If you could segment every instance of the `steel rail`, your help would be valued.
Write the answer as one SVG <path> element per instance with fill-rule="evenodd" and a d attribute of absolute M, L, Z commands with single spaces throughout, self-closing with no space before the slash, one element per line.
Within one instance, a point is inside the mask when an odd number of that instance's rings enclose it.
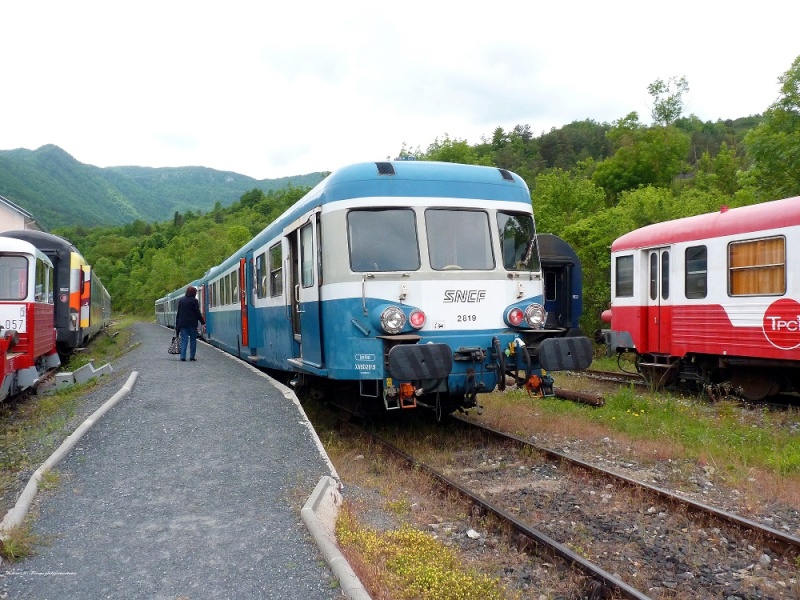
<path fill-rule="evenodd" d="M 779 546 L 776 550 L 782 553 L 788 550 L 795 554 L 800 554 L 800 538 L 788 534 L 727 511 L 687 498 L 665 489 L 645 483 L 551 449 L 540 446 L 513 434 L 501 431 L 485 425 L 467 420 L 456 415 L 450 415 L 453 419 L 491 434 L 535 449 L 552 458 L 557 459 L 591 472 L 599 473 L 605 477 L 619 482 L 631 487 L 643 489 L 659 497 L 686 507 L 700 513 L 763 536 Z"/>
<path fill-rule="evenodd" d="M 634 600 L 651 600 L 651 598 L 598 566 L 577 554 L 564 545 L 554 540 L 542 532 L 533 528 L 522 522 L 509 513 L 428 465 L 417 460 L 391 443 L 368 431 L 358 428 L 372 439 L 406 461 L 413 467 L 421 469 L 440 482 L 456 491 L 484 510 L 491 513 L 503 521 L 511 525 L 516 532 L 544 546 L 571 565 L 577 568 L 622 597 Z"/>

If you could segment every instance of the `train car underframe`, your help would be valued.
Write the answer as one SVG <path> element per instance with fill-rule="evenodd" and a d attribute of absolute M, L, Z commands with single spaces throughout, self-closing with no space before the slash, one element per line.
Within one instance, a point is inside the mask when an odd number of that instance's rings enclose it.
<path fill-rule="evenodd" d="M 521 336 L 504 336 L 504 343 L 495 335 L 489 348 L 459 346 L 454 352 L 446 343 L 418 343 L 419 335 L 384 337 L 384 378 L 342 381 L 331 380 L 304 373 L 295 373 L 289 383 L 301 399 L 321 400 L 356 416 L 364 416 L 420 407 L 432 410 L 440 420 L 444 414 L 476 408 L 480 414 L 483 408 L 478 400 L 480 394 L 505 389 L 509 381 L 521 387 L 533 374 L 539 378 L 544 391 L 552 388 L 552 378 L 542 371 L 587 369 L 593 357 L 592 343 L 586 337 L 543 337 L 547 334 L 537 333 L 523 341 Z"/>
<path fill-rule="evenodd" d="M 684 386 L 694 391 L 707 393 L 711 397 L 733 394 L 749 401 L 759 401 L 783 393 L 800 391 L 800 361 L 791 361 L 743 357 L 691 354 L 681 357 L 652 354 L 636 355 L 636 369 L 652 388 L 659 389 L 674 386 Z"/>

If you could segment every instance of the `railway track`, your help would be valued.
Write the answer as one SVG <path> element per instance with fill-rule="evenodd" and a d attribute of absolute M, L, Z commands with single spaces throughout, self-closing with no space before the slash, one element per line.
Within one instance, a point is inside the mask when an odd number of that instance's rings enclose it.
<path fill-rule="evenodd" d="M 373 432 L 364 433 L 415 468 L 424 471 L 448 489 L 455 490 L 484 513 L 490 513 L 522 539 L 527 540 L 526 548 L 537 554 L 558 557 L 567 565 L 583 574 L 590 581 L 581 592 L 580 598 L 651 598 L 716 597 L 723 585 L 720 573 L 706 573 L 698 562 L 709 549 L 704 546 L 698 551 L 688 548 L 693 542 L 687 541 L 685 556 L 677 557 L 669 553 L 683 543 L 675 540 L 661 548 L 647 522 L 654 523 L 658 536 L 675 536 L 699 543 L 698 537 L 706 534 L 754 554 L 769 552 L 796 570 L 800 546 L 800 538 L 674 494 L 666 490 L 636 481 L 555 451 L 539 447 L 525 440 L 458 418 L 457 425 L 470 429 L 496 444 L 495 449 L 472 455 L 473 447 L 466 448 L 461 459 L 465 464 L 438 467 L 417 458 Z M 520 498 L 538 494 L 522 490 L 527 486 L 548 488 L 549 482 L 531 482 L 543 471 L 551 481 L 553 472 L 570 480 L 559 484 L 577 494 L 565 503 L 554 502 L 552 507 L 542 506 L 526 507 Z M 614 529 L 614 537 L 624 530 L 622 546 L 626 555 L 608 561 L 596 560 L 603 541 L 575 542 L 576 521 L 579 529 L 601 533 L 610 528 Z M 496 454 L 509 455 L 513 446 L 515 455 L 502 459 L 514 466 L 507 469 L 485 467 L 475 463 L 475 456 Z M 596 507 L 586 507 L 586 498 L 577 499 L 581 489 L 597 488 L 599 497 L 614 496 L 613 506 L 605 506 L 598 497 Z M 661 580 L 653 581 L 653 573 L 645 574 L 647 563 L 656 564 L 655 570 L 673 568 L 677 573 L 665 573 Z M 523 457 L 544 456 L 548 464 L 530 467 Z M 740 597 L 767 598 L 792 598 L 792 592 L 787 595 L 757 595 Z M 621 567 L 628 565 L 643 565 L 632 574 Z M 741 571 L 736 553 L 732 551 L 730 561 Z M 689 575 L 693 569 L 699 571 L 697 576 Z"/>
<path fill-rule="evenodd" d="M 779 394 L 769 399 L 755 402 L 744 400 L 731 386 L 723 385 L 705 387 L 701 390 L 691 389 L 685 386 L 673 386 L 665 389 L 672 391 L 698 396 L 704 396 L 713 401 L 724 399 L 736 400 L 746 407 L 766 408 L 781 410 L 796 408 L 800 405 L 800 394 L 794 393 L 787 393 Z M 652 384 L 648 383 L 642 375 L 636 373 L 590 369 L 571 372 L 573 376 L 591 379 L 617 385 L 633 385 L 641 389 L 652 390 Z M 574 392 L 555 388 L 556 396 L 596 406 L 603 406 L 605 402 L 603 395 L 584 392 Z"/>
<path fill-rule="evenodd" d="M 593 369 L 588 369 L 581 371 L 575 371 L 574 373 L 578 375 L 601 380 L 606 381 L 628 383 L 632 383 L 639 385 L 647 386 L 647 384 L 643 377 L 639 374 L 619 371 L 609 371 Z"/>

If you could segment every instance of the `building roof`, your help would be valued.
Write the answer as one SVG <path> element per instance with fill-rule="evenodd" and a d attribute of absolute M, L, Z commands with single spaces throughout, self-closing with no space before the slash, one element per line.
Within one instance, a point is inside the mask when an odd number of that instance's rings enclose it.
<path fill-rule="evenodd" d="M 26 229 L 40 230 L 44 230 L 36 221 L 34 215 L 25 209 L 4 197 L 5 196 L 0 195 L 0 207 L 5 207 L 10 210 L 19 214 L 24 220 Z"/>
<path fill-rule="evenodd" d="M 4 197 L 0 194 L 0 203 L 5 205 L 14 210 L 22 215 L 27 218 L 33 219 L 34 218 L 32 214 L 23 208 Z"/>

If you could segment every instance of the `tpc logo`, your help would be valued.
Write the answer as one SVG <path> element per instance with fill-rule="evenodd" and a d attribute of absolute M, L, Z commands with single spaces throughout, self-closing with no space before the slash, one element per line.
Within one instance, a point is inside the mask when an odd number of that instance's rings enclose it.
<path fill-rule="evenodd" d="M 800 304 L 793 299 L 783 298 L 776 301 L 770 305 L 764 315 L 763 322 L 763 328 L 765 335 L 772 345 L 783 350 L 790 350 L 800 346 Z"/>

